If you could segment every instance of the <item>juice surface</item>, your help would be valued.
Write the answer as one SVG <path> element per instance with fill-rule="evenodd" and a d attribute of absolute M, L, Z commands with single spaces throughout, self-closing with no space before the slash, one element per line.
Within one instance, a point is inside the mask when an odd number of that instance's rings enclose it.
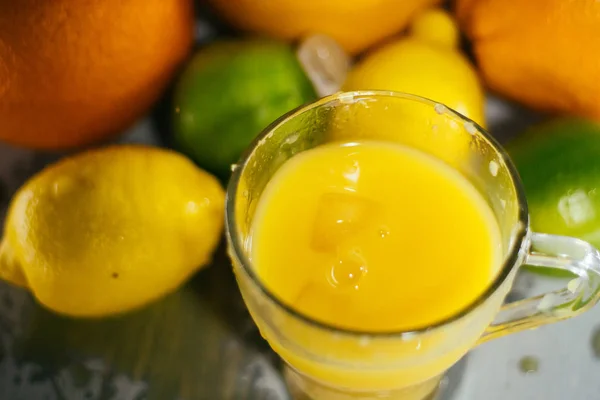
<path fill-rule="evenodd" d="M 428 326 L 460 311 L 482 294 L 496 274 L 499 266 L 500 244 L 499 230 L 491 210 L 479 192 L 457 171 L 425 153 L 396 144 L 377 142 L 330 143 L 301 153 L 285 163 L 275 174 L 265 189 L 257 206 L 252 233 L 252 262 L 264 284 L 285 303 L 316 320 L 343 328 L 374 332 L 409 330 Z"/>

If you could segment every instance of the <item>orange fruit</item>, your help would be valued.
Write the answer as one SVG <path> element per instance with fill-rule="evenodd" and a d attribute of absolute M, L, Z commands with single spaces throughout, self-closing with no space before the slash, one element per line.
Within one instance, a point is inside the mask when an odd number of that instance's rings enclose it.
<path fill-rule="evenodd" d="M 104 139 L 125 129 L 144 113 L 157 100 L 180 63 L 185 59 L 193 39 L 193 5 L 191 0 L 94 0 L 90 1 L 68 0 L 0 0 L 0 139 L 13 144 L 40 149 L 56 149 L 85 145 Z"/>
<path fill-rule="evenodd" d="M 531 0 L 514 2 L 503 0 L 457 0 L 456 11 L 461 26 L 473 43 L 475 54 L 485 82 L 494 91 L 539 110 L 577 115 L 600 119 L 600 58 L 596 55 L 600 54 L 600 2 L 596 0 L 565 1 L 561 0 Z"/>
<path fill-rule="evenodd" d="M 240 29 L 270 35 L 281 39 L 294 40 L 310 34 L 325 34 L 336 40 L 349 52 L 358 53 L 375 43 L 400 31 L 404 28 L 415 13 L 428 6 L 439 3 L 440 0 L 289 0 L 266 1 L 248 0 L 209 0 L 215 9 L 231 23 Z"/>

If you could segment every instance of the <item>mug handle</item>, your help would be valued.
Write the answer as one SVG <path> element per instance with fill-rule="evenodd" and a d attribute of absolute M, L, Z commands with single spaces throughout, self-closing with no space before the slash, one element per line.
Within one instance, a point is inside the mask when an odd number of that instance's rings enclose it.
<path fill-rule="evenodd" d="M 585 312 L 596 304 L 600 298 L 600 254 L 598 250 L 586 241 L 570 237 L 547 234 L 533 233 L 531 237 L 531 245 L 524 261 L 525 265 L 553 268 L 571 272 L 576 276 L 565 288 L 534 297 L 506 304 L 501 309 L 492 323 L 486 330 L 478 342 L 480 344 L 504 335 L 533 328 L 571 318 Z"/>

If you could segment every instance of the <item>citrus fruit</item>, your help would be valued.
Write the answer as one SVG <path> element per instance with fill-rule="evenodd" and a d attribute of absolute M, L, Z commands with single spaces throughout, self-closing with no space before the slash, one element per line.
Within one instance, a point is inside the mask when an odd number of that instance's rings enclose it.
<path fill-rule="evenodd" d="M 193 5 L 191 0 L 98 0 L 81 2 L 77 0 L 24 0 L 20 1 L 0 0 L 0 139 L 13 144 L 41 149 L 56 149 L 85 145 L 105 139 L 125 129 L 144 113 L 157 100 L 178 66 L 186 57 L 193 39 Z"/>
<path fill-rule="evenodd" d="M 419 102 L 404 101 L 402 106 L 389 99 L 377 100 L 388 104 L 366 107 L 362 110 L 355 106 L 351 108 L 351 115 L 346 115 L 343 108 L 336 112 L 336 118 L 352 119 L 351 130 L 331 131 L 332 140 L 345 139 L 349 136 L 369 138 L 374 134 L 375 138 L 401 142 L 427 152 L 453 165 L 464 162 L 467 157 L 472 136 L 464 133 L 464 124 L 448 123 L 443 104 L 484 125 L 484 95 L 475 72 L 467 60 L 459 51 L 457 45 L 458 35 L 454 21 L 446 12 L 439 9 L 432 9 L 419 14 L 412 23 L 408 35 L 387 44 L 369 53 L 350 71 L 342 89 L 347 91 L 364 90 L 378 90 L 404 92 L 431 99 L 442 104 L 435 108 Z"/>
<path fill-rule="evenodd" d="M 566 113 L 596 119 L 600 119 L 600 60 L 596 55 L 600 53 L 600 2 L 593 0 L 566 2 L 562 0 L 537 0 L 514 2 L 499 0 L 459 0 L 456 5 L 457 16 L 463 29 L 472 42 L 477 61 L 486 84 L 494 91 L 539 110 Z"/>
<path fill-rule="evenodd" d="M 203 167 L 223 177 L 229 176 L 231 164 L 236 162 L 254 137 L 277 118 L 294 108 L 315 98 L 315 93 L 311 83 L 300 66 L 293 48 L 287 43 L 260 39 L 218 41 L 198 51 L 184 71 L 176 87 L 175 98 L 174 133 L 176 146 L 195 160 Z"/>
<path fill-rule="evenodd" d="M 349 52 L 358 53 L 377 42 L 402 30 L 417 11 L 440 2 L 439 0 L 348 0 L 289 0 L 267 1 L 245 0 L 209 0 L 215 9 L 232 24 L 241 29 L 288 40 L 296 40 L 308 34 L 325 34 L 336 40 Z"/>
<path fill-rule="evenodd" d="M 44 306 L 59 313 L 75 316 L 99 316 L 123 312 L 140 306 L 173 290 L 200 267 L 208 262 L 219 239 L 223 221 L 224 195 L 222 188 L 214 177 L 196 167 L 190 160 L 177 153 L 156 148 L 132 145 L 111 147 L 79 154 L 52 165 L 31 179 L 17 192 L 10 205 L 0 248 L 0 277 L 15 284 L 27 287 Z"/>
<path fill-rule="evenodd" d="M 457 48 L 459 40 L 459 31 L 453 18 L 444 10 L 434 8 L 421 13 L 412 23 L 410 33 L 415 37 L 423 39 L 431 43 L 435 43 L 450 48 Z"/>
<path fill-rule="evenodd" d="M 344 90 L 391 90 L 415 94 L 442 103 L 468 117 L 481 125 L 485 125 L 484 116 L 484 95 L 475 71 L 466 58 L 459 51 L 457 44 L 458 30 L 453 20 L 444 10 L 432 9 L 419 14 L 412 23 L 408 35 L 387 44 L 371 52 L 351 70 L 343 87 Z"/>
<path fill-rule="evenodd" d="M 600 123 L 574 118 L 562 118 L 534 127 L 512 142 L 508 144 L 507 148 L 521 176 L 529 206 L 532 229 L 539 232 L 578 237 L 588 241 L 600 249 L 600 156 Z"/>

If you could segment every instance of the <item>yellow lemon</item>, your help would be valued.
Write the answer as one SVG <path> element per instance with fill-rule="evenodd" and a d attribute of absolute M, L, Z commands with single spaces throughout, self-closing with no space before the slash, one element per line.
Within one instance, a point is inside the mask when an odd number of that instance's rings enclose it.
<path fill-rule="evenodd" d="M 432 9 L 421 14 L 413 21 L 409 34 L 378 49 L 369 54 L 351 70 L 343 87 L 344 90 L 391 90 L 414 94 L 440 102 L 484 126 L 484 95 L 477 74 L 467 59 L 459 50 L 457 46 L 458 32 L 454 20 L 444 10 Z"/>
<path fill-rule="evenodd" d="M 440 9 L 432 9 L 422 13 L 412 22 L 408 35 L 375 50 L 358 63 L 349 73 L 343 87 L 344 91 L 367 90 L 380 90 L 404 92 L 427 98 L 451 108 L 484 126 L 484 94 L 475 70 L 458 48 L 458 32 L 455 22 L 448 13 Z M 395 140 L 422 149 L 450 163 L 461 162 L 468 150 L 471 136 L 465 133 L 464 125 L 449 121 L 445 112 L 434 113 L 432 106 L 408 101 L 400 108 L 390 100 L 379 101 L 390 101 L 389 105 L 369 105 L 361 112 L 354 107 L 350 118 L 354 118 L 353 132 L 332 131 L 332 139 L 345 139 L 348 135 L 365 138 L 375 134 L 380 139 Z M 336 113 L 336 118 L 349 118 L 341 112 Z M 443 111 L 445 107 L 440 106 L 436 110 Z"/>
<path fill-rule="evenodd" d="M 449 14 L 443 10 L 435 8 L 425 11 L 412 22 L 410 29 L 411 36 L 427 41 L 433 44 L 438 44 L 450 48 L 454 48 L 458 46 L 459 38 L 459 31 L 457 27 L 457 23 L 451 18 Z"/>
<path fill-rule="evenodd" d="M 200 267 L 208 262 L 219 239 L 223 223 L 224 192 L 216 179 L 179 154 L 157 148 L 131 145 L 110 147 L 80 154 L 51 166 L 32 178 L 17 192 L 10 205 L 0 248 L 0 277 L 13 283 L 29 288 L 41 304 L 54 311 L 73 316 L 99 316 L 123 312 L 140 306 L 173 290 Z"/>

